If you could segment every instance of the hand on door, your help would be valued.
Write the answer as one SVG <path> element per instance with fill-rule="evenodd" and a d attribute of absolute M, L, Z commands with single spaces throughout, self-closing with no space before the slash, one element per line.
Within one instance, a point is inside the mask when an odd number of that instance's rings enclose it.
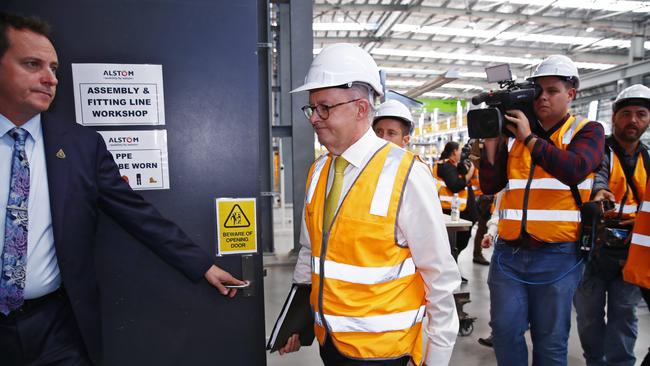
<path fill-rule="evenodd" d="M 230 285 L 244 285 L 247 283 L 235 278 L 228 272 L 221 269 L 215 265 L 212 265 L 209 269 L 204 275 L 207 281 L 219 290 L 222 295 L 226 295 L 232 298 L 237 293 L 237 289 L 229 289 L 224 286 L 225 284 Z"/>

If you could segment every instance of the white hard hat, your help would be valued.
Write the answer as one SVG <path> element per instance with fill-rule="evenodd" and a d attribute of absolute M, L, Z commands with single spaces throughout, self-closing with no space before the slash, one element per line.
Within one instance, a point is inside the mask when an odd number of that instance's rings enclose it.
<path fill-rule="evenodd" d="M 361 82 L 370 85 L 379 96 L 383 95 L 383 88 L 381 84 L 379 70 L 373 58 L 363 49 L 355 45 L 344 43 L 339 43 L 325 47 L 313 60 L 303 85 L 291 91 L 292 93 L 330 87 L 334 87 L 357 82 Z"/>
<path fill-rule="evenodd" d="M 377 110 L 374 117 L 373 125 L 374 127 L 374 123 L 383 118 L 394 118 L 399 119 L 407 123 L 409 129 L 409 133 L 412 133 L 414 128 L 414 124 L 412 115 L 409 109 L 405 105 L 400 102 L 396 100 L 388 100 L 380 105 Z"/>
<path fill-rule="evenodd" d="M 551 55 L 541 62 L 536 68 L 532 76 L 527 80 L 531 80 L 539 77 L 548 76 L 557 76 L 565 78 L 569 81 L 572 81 L 576 89 L 579 87 L 579 75 L 577 67 L 571 59 L 563 55 Z"/>
<path fill-rule="evenodd" d="M 640 104 L 644 105 L 650 109 L 650 88 L 647 87 L 641 84 L 635 84 L 626 88 L 619 93 L 613 105 L 613 110 L 615 114 L 619 109 L 628 104 L 633 102 L 633 100 L 638 100 Z"/>

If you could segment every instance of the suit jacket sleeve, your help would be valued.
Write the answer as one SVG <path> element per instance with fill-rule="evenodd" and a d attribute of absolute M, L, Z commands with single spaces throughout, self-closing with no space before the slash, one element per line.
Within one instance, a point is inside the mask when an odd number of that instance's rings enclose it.
<path fill-rule="evenodd" d="M 113 219 L 128 232 L 147 246 L 165 261 L 182 272 L 185 276 L 194 281 L 200 280 L 213 263 L 212 259 L 202 248 L 197 245 L 175 224 L 161 215 L 156 208 L 131 189 L 127 182 L 122 179 L 118 168 L 100 135 L 96 134 L 97 141 L 96 162 L 96 176 L 98 187 L 98 207 Z"/>

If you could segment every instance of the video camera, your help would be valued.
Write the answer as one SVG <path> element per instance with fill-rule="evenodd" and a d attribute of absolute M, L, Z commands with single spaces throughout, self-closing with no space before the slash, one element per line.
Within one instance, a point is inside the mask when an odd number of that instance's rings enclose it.
<path fill-rule="evenodd" d="M 471 149 L 471 145 L 468 143 L 463 146 L 461 153 L 460 161 L 457 167 L 459 174 L 466 175 L 469 171 L 472 165 L 472 163 L 470 159 Z"/>
<path fill-rule="evenodd" d="M 580 209 L 581 213 L 582 231 L 579 242 L 583 253 L 588 253 L 595 249 L 596 252 L 603 247 L 620 249 L 629 247 L 629 237 L 631 230 L 631 225 L 623 225 L 620 218 L 607 218 L 605 213 L 614 209 L 615 205 L 613 201 L 604 200 L 602 201 L 590 201 L 583 204 Z"/>
<path fill-rule="evenodd" d="M 503 64 L 485 69 L 489 82 L 498 82 L 501 90 L 485 92 L 472 97 L 472 104 L 478 105 L 484 102 L 490 107 L 486 108 L 470 110 L 467 117 L 468 121 L 468 133 L 471 138 L 490 138 L 497 137 L 502 133 L 514 138 L 512 133 L 506 127 L 507 122 L 504 117 L 505 111 L 513 109 L 521 110 L 529 119 L 531 131 L 538 122 L 533 110 L 533 102 L 541 93 L 541 88 L 532 82 L 528 81 L 517 83 L 513 80 L 509 64 Z"/>

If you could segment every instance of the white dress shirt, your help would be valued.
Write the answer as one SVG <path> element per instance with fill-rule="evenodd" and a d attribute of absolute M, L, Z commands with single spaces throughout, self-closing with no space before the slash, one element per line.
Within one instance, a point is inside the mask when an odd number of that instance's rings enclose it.
<path fill-rule="evenodd" d="M 28 231 L 26 281 L 24 292 L 25 299 L 38 298 L 55 290 L 60 286 L 61 280 L 55 252 L 50 205 L 44 145 L 41 122 L 41 115 L 38 114 L 21 126 L 29 133 L 25 144 L 25 148 L 30 171 L 30 188 L 28 200 Z M 4 247 L 4 235 L 5 229 L 6 207 L 9 196 L 14 139 L 9 135 L 9 131 L 17 126 L 0 114 L 0 254 Z"/>
<path fill-rule="evenodd" d="M 422 276 L 426 289 L 426 311 L 428 322 L 424 328 L 426 340 L 424 360 L 428 366 L 448 365 L 459 327 L 453 292 L 460 284 L 460 274 L 451 254 L 450 246 L 440 204 L 431 172 L 428 166 L 417 160 L 409 173 L 397 219 L 397 240 L 400 245 L 409 247 L 418 273 Z M 339 206 L 359 174 L 375 153 L 387 142 L 376 136 L 371 128 L 362 137 L 341 154 L 349 164 L 344 173 L 343 184 Z M 294 283 L 311 283 L 311 244 L 304 217 L 304 206 L 300 239 L 301 247 L 293 278 Z M 327 187 L 328 193 L 332 183 L 334 164 L 330 164 L 330 171 Z"/>

